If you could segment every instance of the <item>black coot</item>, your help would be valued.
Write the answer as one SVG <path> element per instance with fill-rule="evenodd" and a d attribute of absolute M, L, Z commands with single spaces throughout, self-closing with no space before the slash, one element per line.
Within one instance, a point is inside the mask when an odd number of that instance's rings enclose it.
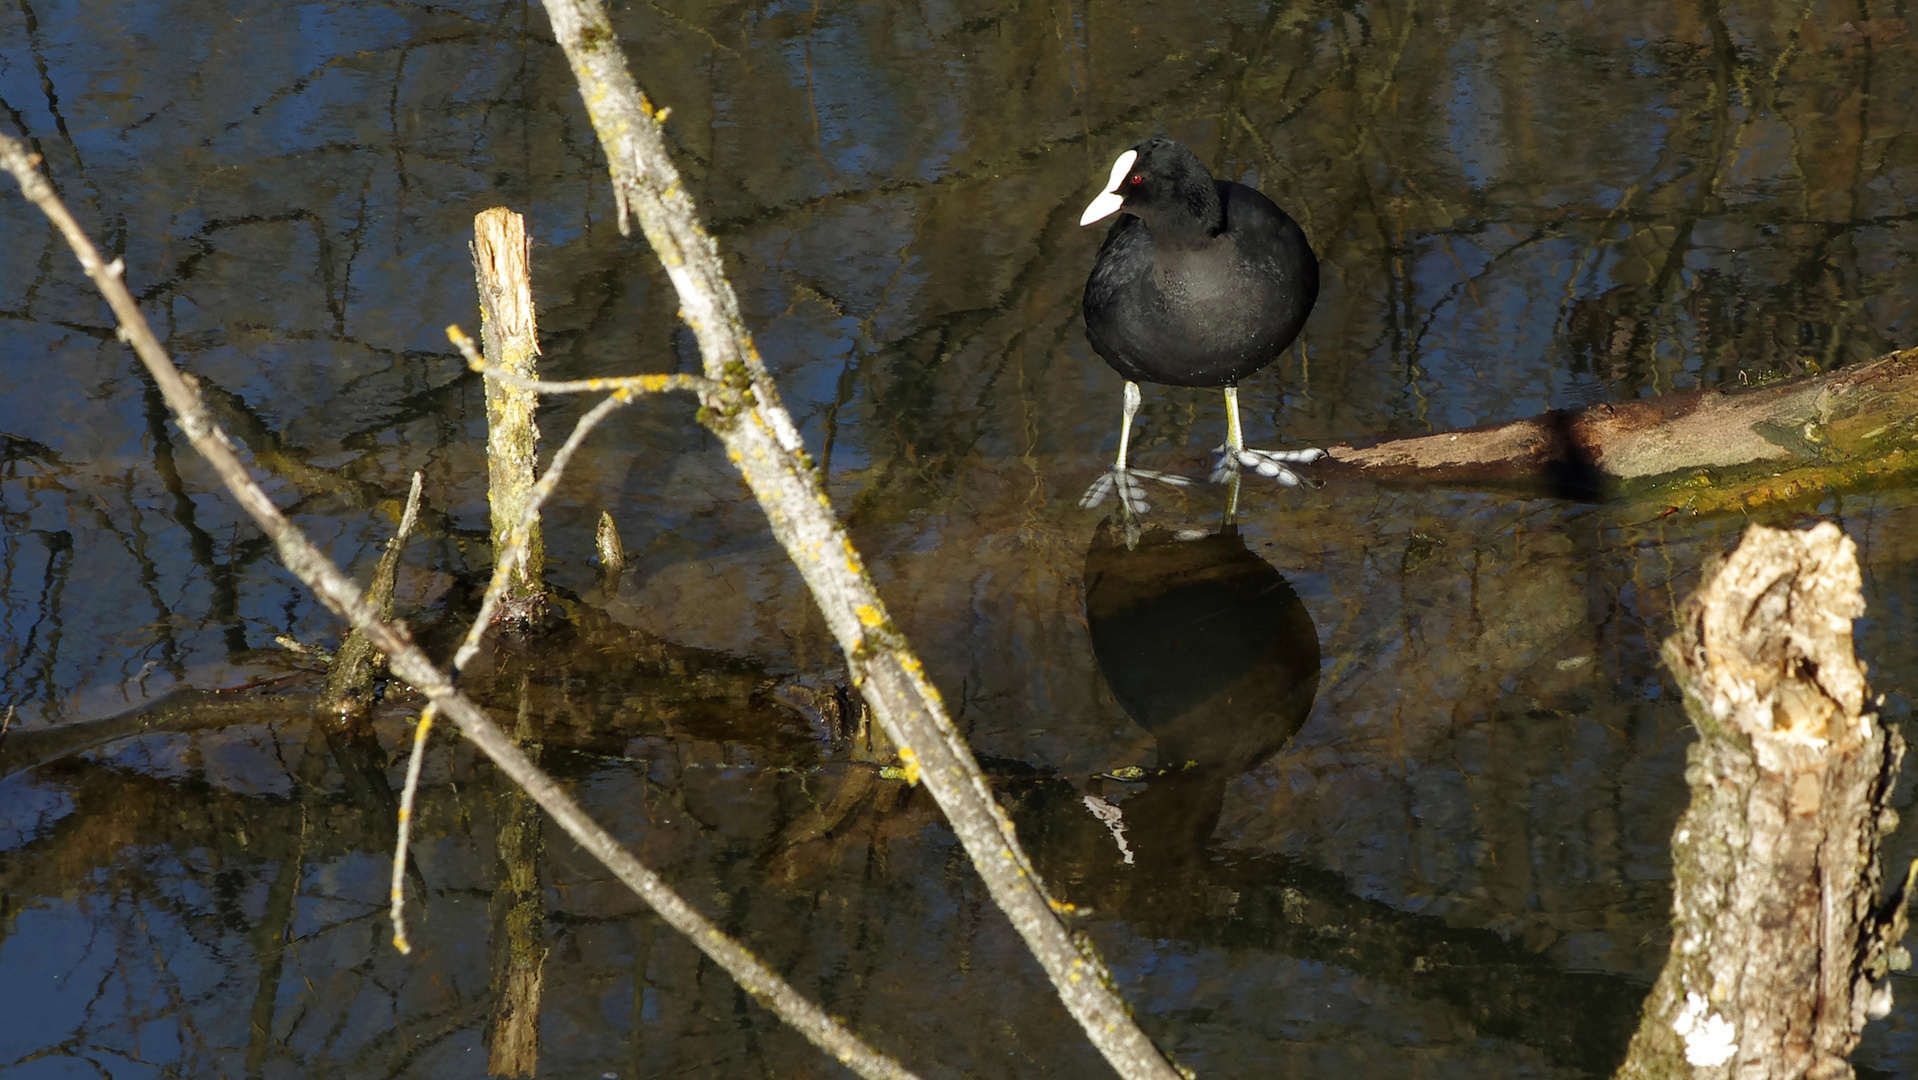
<path fill-rule="evenodd" d="M 1116 489 L 1126 510 L 1146 510 L 1137 476 L 1186 485 L 1185 478 L 1125 466 L 1130 428 L 1140 402 L 1139 382 L 1224 389 L 1229 431 L 1211 480 L 1236 479 L 1241 465 L 1295 487 L 1301 480 L 1287 465 L 1313 462 L 1324 455 L 1322 450 L 1268 451 L 1245 449 L 1237 408 L 1237 382 L 1272 363 L 1296 337 L 1318 296 L 1317 258 L 1297 223 L 1255 188 L 1215 179 L 1192 152 L 1170 139 L 1155 136 L 1118 156 L 1107 185 L 1081 216 L 1083 226 L 1117 213 L 1087 284 L 1083 303 L 1088 336 L 1095 351 L 1126 379 L 1121 439 L 1116 464 L 1088 490 L 1080 505 L 1094 508 Z"/>

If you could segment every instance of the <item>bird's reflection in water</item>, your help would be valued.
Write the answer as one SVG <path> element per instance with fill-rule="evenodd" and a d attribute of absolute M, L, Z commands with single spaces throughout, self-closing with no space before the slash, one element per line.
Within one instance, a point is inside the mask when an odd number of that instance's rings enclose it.
<path fill-rule="evenodd" d="M 1071 796 L 1056 786 L 1048 795 L 1042 862 L 1074 903 L 1114 908 L 1184 884 L 1203 860 L 1230 781 L 1276 753 L 1299 730 L 1310 711 L 1319 685 L 1320 648 L 1314 621 L 1285 577 L 1248 548 L 1235 527 L 1196 536 L 1153 528 L 1128 545 L 1123 526 L 1107 522 L 1098 532 L 1087 554 L 1084 573 L 1087 618 L 1096 661 L 1118 703 L 1157 743 L 1156 765 L 1096 778 Z"/>

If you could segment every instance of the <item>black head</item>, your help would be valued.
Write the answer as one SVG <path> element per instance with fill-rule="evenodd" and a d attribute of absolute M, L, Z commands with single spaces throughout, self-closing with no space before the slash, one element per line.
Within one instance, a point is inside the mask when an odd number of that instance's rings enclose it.
<path fill-rule="evenodd" d="M 1216 235 L 1224 225 L 1217 184 L 1203 163 L 1185 146 L 1162 136 L 1143 141 L 1115 161 L 1106 189 L 1087 207 L 1080 224 L 1087 225 L 1118 212 L 1138 216 L 1157 236 L 1176 236 L 1181 234 Z"/>

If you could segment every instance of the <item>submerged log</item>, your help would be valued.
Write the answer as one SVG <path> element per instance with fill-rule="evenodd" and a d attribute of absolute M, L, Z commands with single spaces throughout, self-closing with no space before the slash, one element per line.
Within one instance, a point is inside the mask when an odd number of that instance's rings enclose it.
<path fill-rule="evenodd" d="M 1635 499 L 1680 493 L 1671 502 L 1699 512 L 1739 509 L 1918 469 L 1918 348 L 1827 374 L 1756 388 L 1697 390 L 1648 399 L 1554 411 L 1536 417 L 1423 436 L 1362 440 L 1329 448 L 1330 458 L 1311 467 L 1314 477 L 1359 476 L 1371 479 L 1453 485 L 1520 485 L 1561 497 L 1595 501 L 1624 494 Z M 1757 472 L 1757 483 L 1740 483 L 1739 469 Z"/>
<path fill-rule="evenodd" d="M 1904 895 L 1880 910 L 1880 840 L 1897 822 L 1889 803 L 1905 746 L 1899 732 L 1880 721 L 1862 664 L 1853 655 L 1852 620 L 1864 612 L 1854 543 L 1829 521 L 1804 532 L 1752 526 L 1738 549 L 1685 605 L 1680 628 L 1663 649 L 1700 736 L 1687 755 L 1691 802 L 1674 830 L 1673 942 L 1667 963 L 1647 1002 L 1620 1078 L 1841 1078 L 1853 1075 L 1845 1056 L 1855 1047 L 1868 1017 L 1882 1017 L 1891 1006 L 1887 970 L 1903 961 Z"/>

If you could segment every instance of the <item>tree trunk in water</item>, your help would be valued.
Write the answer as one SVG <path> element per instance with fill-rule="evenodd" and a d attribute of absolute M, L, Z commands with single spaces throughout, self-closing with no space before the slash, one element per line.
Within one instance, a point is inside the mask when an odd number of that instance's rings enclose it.
<path fill-rule="evenodd" d="M 1678 632 L 1664 646 L 1665 659 L 1681 685 L 1700 739 L 1689 751 L 1687 774 L 1693 798 L 1674 831 L 1674 937 L 1666 966 L 1648 1000 L 1620 1078 L 1850 1078 L 1847 1060 L 1868 1017 L 1883 1016 L 1890 1006 L 1887 967 L 1902 961 L 1903 897 L 1881 912 L 1879 841 L 1897 822 L 1888 804 L 1905 747 L 1900 734 L 1880 723 L 1862 665 L 1854 659 L 1851 624 L 1864 610 L 1854 544 L 1831 522 L 1804 532 L 1752 526 L 1738 549 L 1687 603 Z"/>

